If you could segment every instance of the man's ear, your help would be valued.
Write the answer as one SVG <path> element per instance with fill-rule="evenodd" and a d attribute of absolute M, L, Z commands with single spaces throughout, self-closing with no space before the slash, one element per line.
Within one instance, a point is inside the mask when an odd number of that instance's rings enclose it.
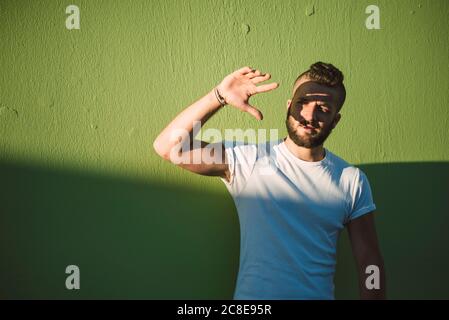
<path fill-rule="evenodd" d="M 287 101 L 287 105 L 286 106 L 288 110 L 291 104 L 291 101 L 293 100 L 289 99 Z"/>
<path fill-rule="evenodd" d="M 338 112 L 335 116 L 335 117 L 332 124 L 332 129 L 334 129 L 340 120 L 341 118 L 341 114 L 339 113 Z"/>

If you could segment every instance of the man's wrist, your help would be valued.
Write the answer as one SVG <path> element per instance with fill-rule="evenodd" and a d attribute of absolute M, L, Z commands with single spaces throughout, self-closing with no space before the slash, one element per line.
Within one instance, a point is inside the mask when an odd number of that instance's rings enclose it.
<path fill-rule="evenodd" d="M 221 91 L 217 85 L 213 90 L 214 92 L 214 94 L 221 107 L 223 107 L 227 104 L 226 100 L 223 95 Z"/>
<path fill-rule="evenodd" d="M 206 100 L 207 102 L 208 108 L 210 112 L 214 112 L 222 108 L 222 107 L 215 94 L 215 86 L 213 89 L 209 91 L 205 98 L 208 100 Z"/>

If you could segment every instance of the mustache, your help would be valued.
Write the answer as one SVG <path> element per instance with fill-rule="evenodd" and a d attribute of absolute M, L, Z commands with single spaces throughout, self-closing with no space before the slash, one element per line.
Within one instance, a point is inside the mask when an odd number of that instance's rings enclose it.
<path fill-rule="evenodd" d="M 311 127 L 315 129 L 319 129 L 320 128 L 318 122 L 313 120 L 311 121 L 309 121 L 300 116 L 299 119 L 296 119 L 300 124 L 301 125 L 305 127 L 307 126 Z"/>
<path fill-rule="evenodd" d="M 320 128 L 319 127 L 318 124 L 312 121 L 313 122 L 309 121 L 308 121 L 302 118 L 303 119 L 299 119 L 299 123 L 304 126 L 307 126 L 312 127 L 316 129 Z"/>

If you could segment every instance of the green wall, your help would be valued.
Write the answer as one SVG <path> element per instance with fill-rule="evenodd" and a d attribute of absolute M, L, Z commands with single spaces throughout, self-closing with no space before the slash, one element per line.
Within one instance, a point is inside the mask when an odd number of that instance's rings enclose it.
<path fill-rule="evenodd" d="M 449 139 L 449 49 L 448 36 L 449 0 L 408 1 L 320 0 L 314 1 L 288 0 L 92 1 L 19 1 L 0 0 L 0 298 L 231 298 L 238 265 L 239 233 L 235 207 L 223 184 L 218 179 L 196 176 L 159 159 L 152 149 L 152 142 L 162 128 L 182 109 L 206 93 L 226 75 L 239 67 L 249 65 L 271 73 L 273 80 L 282 84 L 274 92 L 254 97 L 252 102 L 264 112 L 264 120 L 260 122 L 232 108 L 224 108 L 204 128 L 278 128 L 284 135 L 285 104 L 296 76 L 315 61 L 331 62 L 343 70 L 348 94 L 341 121 L 325 144 L 330 150 L 364 170 L 369 177 L 378 209 L 377 226 L 386 264 L 389 298 L 449 298 Z M 357 298 L 355 269 L 346 234 L 340 240 L 336 282 L 337 298 Z M 77 264 L 81 271 L 81 290 L 65 289 L 65 266 Z M 367 30 L 365 8 L 372 3 L 380 7 L 381 30 Z M 78 4 L 81 14 L 81 30 L 67 30 L 65 7 Z"/>

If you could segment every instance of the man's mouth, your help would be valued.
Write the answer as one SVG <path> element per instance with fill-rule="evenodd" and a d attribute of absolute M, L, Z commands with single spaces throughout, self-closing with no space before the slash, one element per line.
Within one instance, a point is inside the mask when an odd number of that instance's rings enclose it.
<path fill-rule="evenodd" d="M 310 125 L 304 125 L 300 124 L 300 128 L 301 127 L 307 132 L 312 132 L 316 130 L 316 128 Z"/>

